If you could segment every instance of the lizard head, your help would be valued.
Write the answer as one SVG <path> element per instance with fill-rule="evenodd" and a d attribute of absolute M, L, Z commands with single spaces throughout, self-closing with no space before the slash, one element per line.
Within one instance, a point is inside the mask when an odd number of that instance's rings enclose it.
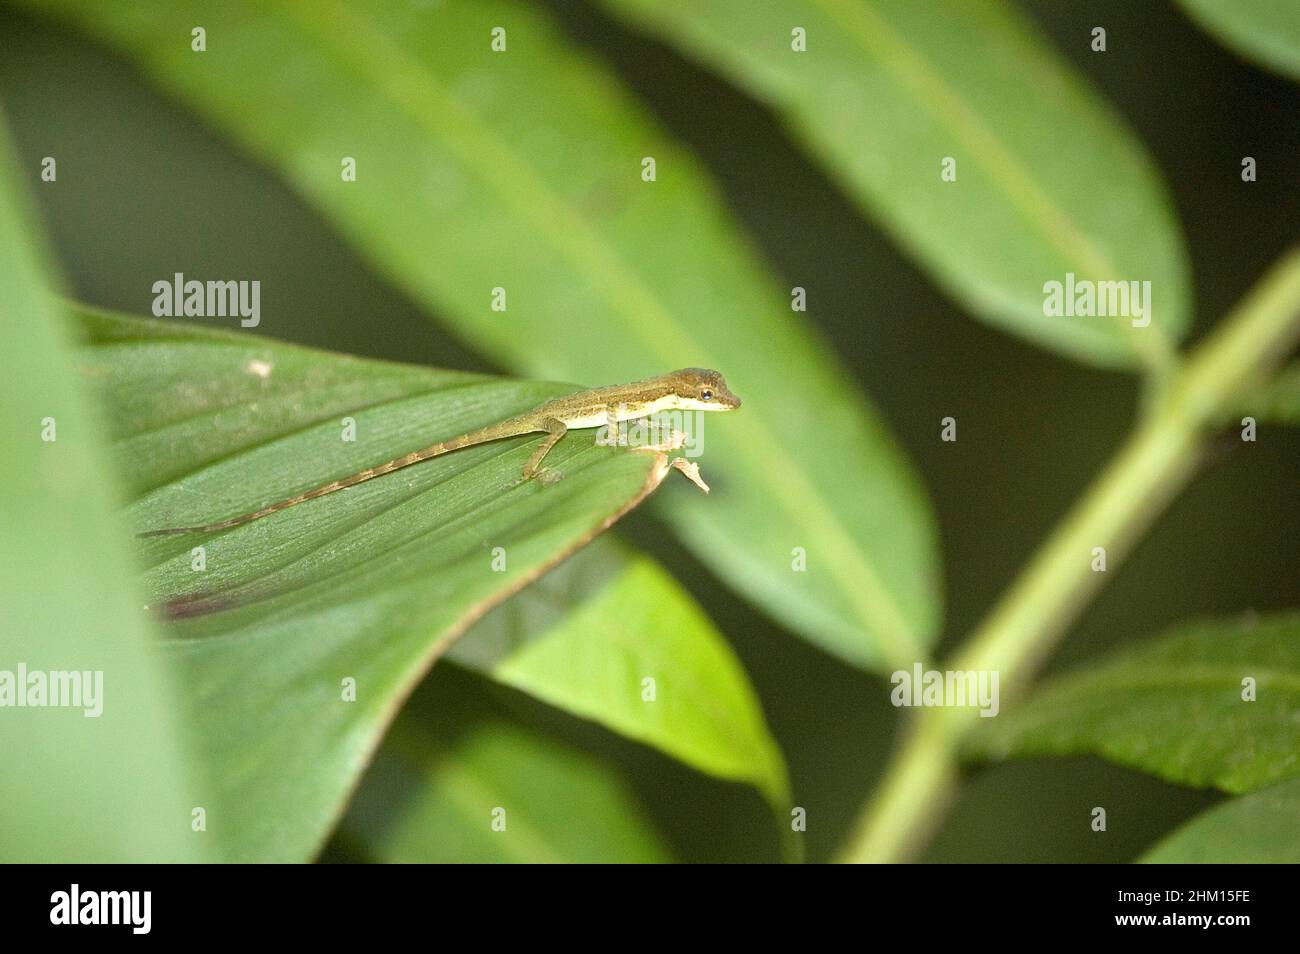
<path fill-rule="evenodd" d="M 685 410 L 714 411 L 726 411 L 741 407 L 741 400 L 728 388 L 722 375 L 714 370 L 695 368 L 689 368 L 676 371 L 670 376 L 678 401 L 678 407 Z"/>

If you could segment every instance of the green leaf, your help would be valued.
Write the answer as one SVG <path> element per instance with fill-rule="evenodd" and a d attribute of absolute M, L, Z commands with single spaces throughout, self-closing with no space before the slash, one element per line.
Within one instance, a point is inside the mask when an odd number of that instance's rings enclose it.
<path fill-rule="evenodd" d="M 717 629 L 683 589 L 657 562 L 609 541 L 599 541 L 475 624 L 472 638 L 453 645 L 449 658 L 659 749 L 707 773 L 754 784 L 784 810 L 789 798 L 783 761 L 764 724 L 759 704 L 738 661 Z M 355 359 L 279 345 L 268 351 L 262 339 L 204 332 L 192 325 L 163 326 L 88 312 L 81 319 L 97 347 L 84 366 L 94 378 L 115 383 L 103 392 L 118 431 L 118 449 L 136 492 L 144 495 L 193 471 L 330 415 L 341 417 L 369 408 L 385 414 L 398 402 L 414 400 L 436 380 L 461 389 L 483 382 L 479 377 Z M 655 703 L 643 701 L 643 678 L 655 678 Z M 422 446 L 433 439 L 423 422 L 420 436 L 409 438 Z M 301 477 L 287 472 L 274 480 L 301 482 Z M 204 517 L 176 515 L 173 520 L 190 523 Z M 182 361 L 177 358 L 181 339 L 187 342 Z M 231 514 L 249 505 L 232 501 Z M 193 574 L 182 565 L 181 580 Z"/>
<path fill-rule="evenodd" d="M 0 377 L 0 576 L 0 754 L 0 861 L 32 863 L 186 861 L 202 858 L 203 841 L 190 829 L 189 768 L 176 738 L 173 693 L 149 644 L 151 634 L 132 583 L 123 532 L 111 515 L 119 490 L 105 454 L 98 421 L 77 380 L 59 304 L 50 295 L 42 242 L 15 176 L 6 129 L 0 116 L 0 314 L 5 344 L 5 371 Z M 74 673 L 93 696 L 74 699 L 81 707 L 13 707 L 20 696 L 26 703 L 35 673 Z"/>
<path fill-rule="evenodd" d="M 718 777 L 754 784 L 783 816 L 790 803 L 784 762 L 764 723 L 759 703 L 738 660 L 711 622 L 674 579 L 655 562 L 609 540 L 601 540 L 487 616 L 449 654 L 449 658 L 575 714 L 596 720 L 617 732 L 646 743 L 691 766 Z"/>
<path fill-rule="evenodd" d="M 604 0 L 605 7 L 655 33 L 718 71 L 777 111 L 793 134 L 866 211 L 954 297 L 982 319 L 1079 360 L 1106 366 L 1162 365 L 1189 322 L 1188 266 L 1179 231 L 1158 172 L 1120 117 L 1058 56 L 1025 19 L 995 0 L 794 0 L 754 3 L 743 0 Z M 1045 316 L 1045 282 L 1066 282 L 1067 272 L 1091 281 L 1151 281 L 1152 321 L 1148 327 L 1133 327 L 1130 319 Z M 941 161 L 956 159 L 956 181 L 941 180 Z M 794 28 L 806 30 L 806 52 L 792 49 Z"/>
<path fill-rule="evenodd" d="M 1300 779 L 1293 779 L 1254 793 L 1229 800 L 1204 812 L 1157 844 L 1138 860 L 1143 863 L 1216 864 L 1294 864 L 1300 862 Z"/>
<path fill-rule="evenodd" d="M 719 368 L 746 403 L 742 412 L 709 424 L 705 471 L 716 492 L 709 500 L 678 492 L 659 511 L 707 565 L 802 636 L 860 667 L 911 663 L 936 636 L 940 613 L 933 520 L 906 462 L 858 390 L 752 253 L 697 163 L 651 122 L 620 88 L 532 4 L 452 1 L 434 8 L 401 3 L 201 4 L 163 0 L 106 7 L 83 0 L 44 4 L 127 53 L 150 76 L 282 173 L 373 264 L 481 351 L 525 376 L 609 385 L 691 365 Z M 205 26 L 207 52 L 190 51 L 190 30 Z M 492 52 L 490 30 L 507 29 L 507 52 Z M 643 156 L 657 160 L 657 181 L 641 180 Z M 340 178 L 343 157 L 356 159 L 356 182 Z M 493 288 L 506 289 L 506 312 L 491 310 Z M 791 570 L 796 547 L 806 552 L 807 572 Z"/>
<path fill-rule="evenodd" d="M 1225 45 L 1266 67 L 1294 79 L 1300 79 L 1300 6 L 1289 0 L 1179 0 L 1191 18 Z"/>
<path fill-rule="evenodd" d="M 309 858 L 331 828 L 362 768 L 407 692 L 470 623 L 595 536 L 657 485 L 662 474 L 649 455 L 596 446 L 587 431 L 561 440 L 546 462 L 566 475 L 553 486 L 512 486 L 537 439 L 525 437 L 467 449 L 219 534 L 158 538 L 144 542 L 144 582 L 156 611 L 170 619 L 166 652 L 186 690 L 184 712 L 210 776 L 204 796 L 209 831 L 229 860 L 299 860 Z M 138 499 L 127 509 L 136 530 L 197 523 L 242 512 L 526 409 L 566 389 L 552 384 L 507 381 L 335 356 L 244 335 L 209 331 L 187 325 L 87 315 L 80 364 L 114 412 L 120 454 L 128 456 Z M 345 418 L 355 422 L 355 440 L 346 440 Z M 348 701 L 347 680 L 355 680 L 356 701 Z"/>
<path fill-rule="evenodd" d="M 394 863 L 651 863 L 671 861 L 670 853 L 619 776 L 600 761 L 510 721 L 481 704 L 471 705 L 440 684 L 436 694 L 423 686 L 394 723 L 339 829 L 342 843 L 367 860 Z"/>
<path fill-rule="evenodd" d="M 1044 686 L 1026 703 L 992 720 L 973 738 L 969 754 L 985 758 L 1093 754 L 1181 785 L 1216 787 L 1231 793 L 1245 792 L 1300 773 L 1300 724 L 1294 716 L 1300 708 L 1300 614 L 1287 614 L 1255 619 L 1193 623 Z M 1256 700 L 1243 700 L 1245 679 L 1254 680 Z"/>

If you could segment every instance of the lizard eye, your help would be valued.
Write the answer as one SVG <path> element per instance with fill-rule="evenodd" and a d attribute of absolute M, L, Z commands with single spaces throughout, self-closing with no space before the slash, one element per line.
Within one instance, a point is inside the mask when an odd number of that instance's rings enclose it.
<path fill-rule="evenodd" d="M 705 402 L 713 400 L 713 390 L 706 388 L 700 392 L 700 399 Z"/>

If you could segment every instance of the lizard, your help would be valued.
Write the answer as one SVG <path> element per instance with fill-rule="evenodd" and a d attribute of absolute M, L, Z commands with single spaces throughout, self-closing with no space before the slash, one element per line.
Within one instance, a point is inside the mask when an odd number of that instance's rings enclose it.
<path fill-rule="evenodd" d="M 424 461 L 462 449 L 517 436 L 541 432 L 547 435 L 523 466 L 521 482 L 543 475 L 542 461 L 569 430 L 593 428 L 606 424 L 643 418 L 665 410 L 680 410 L 718 412 L 739 408 L 742 400 L 729 390 L 720 372 L 698 368 L 686 368 L 664 375 L 621 385 L 592 388 L 548 400 L 529 411 L 425 447 L 302 493 L 236 516 L 199 526 L 162 528 L 137 534 L 142 538 L 188 533 L 209 533 L 232 528 Z"/>

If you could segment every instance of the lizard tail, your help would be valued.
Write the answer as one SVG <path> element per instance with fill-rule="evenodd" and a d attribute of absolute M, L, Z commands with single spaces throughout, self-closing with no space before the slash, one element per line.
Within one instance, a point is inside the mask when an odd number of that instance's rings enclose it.
<path fill-rule="evenodd" d="M 220 521 L 198 526 L 163 528 L 137 533 L 138 538 L 150 538 L 191 533 L 209 533 L 227 529 L 254 521 L 304 502 L 342 490 L 434 457 L 467 447 L 519 434 L 525 431 L 493 428 L 467 434 L 441 442 L 358 472 L 348 477 L 330 482 L 298 495 L 270 504 L 259 509 Z"/>

